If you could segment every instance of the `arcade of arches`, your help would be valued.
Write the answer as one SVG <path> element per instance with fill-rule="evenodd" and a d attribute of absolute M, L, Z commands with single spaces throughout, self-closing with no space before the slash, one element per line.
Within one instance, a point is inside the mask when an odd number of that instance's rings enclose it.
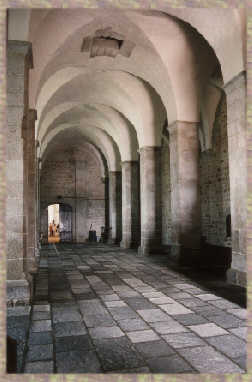
<path fill-rule="evenodd" d="M 108 240 L 124 249 L 135 248 L 135 256 L 154 256 L 161 253 L 176 264 L 226 269 L 227 283 L 246 286 L 246 137 L 245 114 L 246 77 L 245 58 L 245 16 L 242 9 L 210 9 L 170 8 L 166 5 L 159 5 L 155 10 L 145 9 L 12 9 L 8 11 L 7 79 L 8 118 L 6 164 L 7 194 L 7 264 L 8 301 L 21 300 L 28 302 L 31 297 L 32 281 L 39 264 L 40 252 L 48 233 L 47 207 L 52 204 L 69 205 L 72 243 L 86 243 L 91 225 L 99 240 L 103 226 Z"/>

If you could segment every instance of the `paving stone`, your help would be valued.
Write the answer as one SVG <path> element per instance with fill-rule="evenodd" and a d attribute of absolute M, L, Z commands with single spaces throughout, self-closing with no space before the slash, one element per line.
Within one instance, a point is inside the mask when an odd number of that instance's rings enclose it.
<path fill-rule="evenodd" d="M 208 305 L 204 306 L 196 306 L 192 308 L 193 311 L 200 314 L 202 316 L 208 318 L 210 316 L 216 315 L 220 315 L 224 313 L 223 312 L 221 309 L 211 306 Z"/>
<path fill-rule="evenodd" d="M 197 299 L 198 298 L 204 301 L 210 301 L 219 299 L 221 298 L 213 294 L 199 294 L 201 295 L 197 295 Z"/>
<path fill-rule="evenodd" d="M 181 325 L 173 319 L 169 318 L 169 320 L 162 322 L 157 322 L 149 323 L 149 324 L 154 330 L 160 334 L 176 333 L 187 332 L 188 330 L 188 329 Z"/>
<path fill-rule="evenodd" d="M 32 320 L 42 320 L 46 319 L 44 320 L 49 320 L 51 317 L 50 312 L 44 311 L 45 312 L 38 311 L 37 312 L 33 312 L 32 316 Z"/>
<path fill-rule="evenodd" d="M 158 309 L 145 309 L 141 310 L 137 310 L 137 312 L 145 321 L 150 322 L 164 321 L 168 319 L 168 316 L 162 310 Z"/>
<path fill-rule="evenodd" d="M 101 296 L 101 298 L 102 300 L 107 302 L 109 301 L 113 301 L 120 300 L 120 297 L 116 294 L 107 294 L 109 295 L 105 295 Z"/>
<path fill-rule="evenodd" d="M 238 305 L 226 300 L 222 299 L 220 299 L 211 301 L 208 302 L 216 307 L 224 310 L 231 309 L 239 308 L 239 306 Z"/>
<path fill-rule="evenodd" d="M 51 360 L 53 357 L 53 344 L 41 344 L 37 345 L 30 345 L 28 350 L 27 357 L 27 361 L 29 362 L 36 361 Z"/>
<path fill-rule="evenodd" d="M 17 307 L 13 307 L 7 308 L 7 317 L 16 316 L 20 317 L 21 316 L 29 316 L 31 308 L 30 306 L 15 306 Z"/>
<path fill-rule="evenodd" d="M 61 322 L 59 323 L 54 324 L 54 335 L 57 337 L 76 336 L 79 335 L 83 335 L 87 333 L 85 327 L 82 322 Z"/>
<path fill-rule="evenodd" d="M 193 314 L 188 314 L 182 315 L 184 314 L 178 315 L 174 315 L 173 318 L 178 321 L 182 324 L 188 326 L 188 325 L 192 325 L 203 324 L 209 322 L 205 319 L 207 318 L 202 317 L 199 315 L 192 313 Z"/>
<path fill-rule="evenodd" d="M 243 370 L 244 368 L 245 373 L 247 370 L 247 359 L 246 355 L 244 355 L 233 359 L 233 361 L 239 365 Z"/>
<path fill-rule="evenodd" d="M 174 353 L 174 351 L 165 341 L 161 340 L 156 341 L 136 343 L 135 342 L 135 347 L 141 355 L 145 358 L 150 358 L 170 355 Z"/>
<path fill-rule="evenodd" d="M 104 339 L 94 340 L 95 346 L 99 355 L 103 368 L 106 371 L 119 370 L 137 368 L 142 366 L 146 366 L 144 361 L 133 347 L 132 344 L 127 337 L 119 337 L 121 338 L 108 339 Z"/>
<path fill-rule="evenodd" d="M 176 293 L 166 293 L 167 295 L 176 300 L 183 299 L 189 298 L 188 299 L 192 298 L 192 295 L 189 294 L 185 292 L 180 292 Z"/>
<path fill-rule="evenodd" d="M 74 374 L 79 373 L 101 373 L 102 371 L 99 361 L 94 351 L 81 352 L 79 351 L 68 351 L 64 352 L 56 353 L 56 365 L 58 373 L 70 373 Z"/>
<path fill-rule="evenodd" d="M 225 329 L 234 328 L 236 328 L 240 326 L 244 326 L 244 321 L 230 314 L 226 314 L 225 312 L 221 312 L 223 313 L 219 315 L 209 315 L 208 318 L 209 321 L 213 322 L 222 327 Z"/>
<path fill-rule="evenodd" d="M 30 322 L 30 317 L 26 315 L 23 315 L 19 317 L 17 316 L 13 316 L 7 317 L 7 329 L 14 328 L 22 328 L 25 330 L 27 330 L 29 326 Z"/>
<path fill-rule="evenodd" d="M 228 309 L 228 313 L 230 313 L 236 316 L 241 319 L 244 319 L 244 321 L 247 317 L 247 310 L 245 309 Z"/>
<path fill-rule="evenodd" d="M 135 310 L 142 309 L 153 309 L 154 307 L 152 303 L 149 300 L 142 297 L 134 297 L 130 298 L 126 298 L 124 299 L 127 304 L 132 308 Z"/>
<path fill-rule="evenodd" d="M 30 332 L 29 338 L 28 345 L 40 345 L 49 344 L 53 343 L 52 333 L 50 332 L 46 332 L 42 331 L 44 332 Z"/>
<path fill-rule="evenodd" d="M 195 346 L 206 345 L 206 343 L 201 339 L 193 333 L 179 333 L 175 334 L 171 334 L 163 335 L 162 338 L 164 338 L 167 343 L 176 349 L 179 348 L 183 348 Z"/>
<path fill-rule="evenodd" d="M 105 316 L 105 314 L 101 315 L 83 315 L 83 320 L 88 328 L 91 328 L 101 326 L 114 326 L 115 324 L 115 322 L 111 316 L 107 313 Z"/>
<path fill-rule="evenodd" d="M 117 307 L 113 308 L 108 308 L 110 312 L 114 319 L 118 321 L 119 320 L 134 318 L 138 318 L 138 316 L 134 310 L 133 310 L 129 307 Z"/>
<path fill-rule="evenodd" d="M 182 304 L 187 307 L 192 308 L 196 306 L 205 306 L 205 302 L 196 298 L 188 298 L 184 299 L 179 299 L 179 303 Z"/>
<path fill-rule="evenodd" d="M 193 312 L 192 311 L 186 308 L 182 305 L 178 303 L 173 303 L 175 304 L 168 304 L 160 305 L 160 308 L 164 310 L 164 311 L 170 315 L 188 314 Z"/>
<path fill-rule="evenodd" d="M 113 326 L 109 327 L 98 327 L 91 329 L 89 329 L 90 336 L 93 338 L 99 339 L 100 338 L 114 338 L 121 337 L 125 335 L 118 326 Z"/>
<path fill-rule="evenodd" d="M 182 373 L 193 373 L 194 371 L 192 367 L 184 360 L 178 355 L 176 354 L 177 355 L 172 355 L 167 357 L 153 358 L 146 361 L 152 373 L 169 373 L 173 374 Z"/>
<path fill-rule="evenodd" d="M 190 294 L 198 296 L 200 294 L 204 294 L 205 292 L 205 291 L 199 288 L 195 287 L 196 288 L 189 288 L 186 290 L 188 294 L 189 292 Z"/>
<path fill-rule="evenodd" d="M 137 318 L 132 318 L 128 319 L 118 320 L 118 324 L 120 325 L 123 330 L 128 331 L 133 331 L 143 329 L 148 329 L 148 327 L 146 323 L 140 318 L 139 317 Z"/>
<path fill-rule="evenodd" d="M 158 298 L 150 298 L 150 301 L 154 304 L 160 305 L 163 304 L 173 303 L 176 301 L 174 300 L 169 297 L 160 297 Z"/>
<path fill-rule="evenodd" d="M 223 355 L 210 346 L 201 346 L 197 347 L 179 350 L 179 353 L 196 369 L 200 372 L 203 373 L 226 374 L 231 373 L 240 373 L 243 371 L 240 367 Z"/>
<path fill-rule="evenodd" d="M 53 308 L 53 322 L 55 323 L 62 322 L 66 322 L 81 321 L 82 318 L 80 314 L 77 310 L 54 310 Z"/>
<path fill-rule="evenodd" d="M 190 329 L 196 333 L 201 337 L 205 337 L 218 336 L 224 334 L 228 334 L 228 332 L 220 327 L 216 325 L 213 323 L 207 323 L 205 324 L 189 326 L 188 326 Z"/>
<path fill-rule="evenodd" d="M 133 291 L 118 291 L 118 295 L 122 298 L 133 297 L 139 297 L 141 296 L 138 292 L 131 290 Z"/>
<path fill-rule="evenodd" d="M 82 313 L 82 314 L 89 315 L 102 315 L 107 313 L 107 312 L 106 308 L 102 305 L 99 299 L 93 299 L 91 300 L 82 300 L 78 301 L 79 306 Z"/>
<path fill-rule="evenodd" d="M 88 335 L 79 335 L 77 336 L 56 337 L 55 344 L 56 352 L 63 352 L 67 351 L 76 350 L 83 351 L 91 348 L 92 346 Z"/>
<path fill-rule="evenodd" d="M 154 331 L 150 329 L 151 330 L 146 330 L 130 332 L 127 333 L 128 336 L 133 343 L 144 342 L 159 340 L 160 338 Z"/>
<path fill-rule="evenodd" d="M 247 328 L 245 327 L 240 327 L 238 328 L 230 329 L 230 333 L 231 332 L 242 339 L 247 340 Z"/>
<path fill-rule="evenodd" d="M 162 298 L 167 297 L 163 294 L 165 293 L 160 292 L 156 292 L 156 291 L 154 292 L 148 292 L 142 293 L 144 297 L 149 298 L 149 299 L 152 298 Z"/>
<path fill-rule="evenodd" d="M 40 321 L 33 321 L 32 325 L 31 326 L 31 330 L 32 332 L 36 332 L 51 331 L 52 330 L 51 321 L 49 320 L 42 320 Z"/>
<path fill-rule="evenodd" d="M 105 302 L 105 305 L 108 307 L 120 307 L 127 306 L 127 304 L 123 301 L 107 301 L 109 302 Z"/>
<path fill-rule="evenodd" d="M 175 287 L 179 289 L 185 290 L 190 288 L 194 288 L 195 286 L 196 285 L 185 283 L 178 283 L 174 284 Z"/>
<path fill-rule="evenodd" d="M 30 362 L 26 363 L 24 373 L 39 374 L 52 374 L 53 372 L 53 361 L 43 361 L 39 362 Z"/>
<path fill-rule="evenodd" d="M 246 355 L 246 343 L 242 340 L 232 335 L 221 335 L 223 336 L 218 336 L 206 339 L 207 342 L 218 350 L 219 350 L 226 355 L 231 358 L 238 358 L 238 357 Z"/>

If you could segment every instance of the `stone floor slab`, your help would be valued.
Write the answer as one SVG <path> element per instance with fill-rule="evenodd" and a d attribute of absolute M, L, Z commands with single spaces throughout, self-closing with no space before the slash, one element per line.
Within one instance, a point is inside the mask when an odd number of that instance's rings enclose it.
<path fill-rule="evenodd" d="M 54 370 L 53 361 L 42 361 L 38 362 L 30 362 L 26 363 L 24 373 L 39 374 L 52 374 Z"/>
<path fill-rule="evenodd" d="M 145 321 L 149 322 L 153 322 L 164 321 L 168 319 L 168 316 L 162 310 L 158 309 L 144 309 L 142 310 L 137 310 L 137 312 Z"/>
<path fill-rule="evenodd" d="M 149 329 L 148 325 L 141 319 L 139 318 L 135 319 L 130 319 L 122 320 L 118 321 L 118 324 L 122 329 L 123 330 L 127 332 L 136 331 L 138 330 Z"/>
<path fill-rule="evenodd" d="M 81 352 L 88 350 L 92 347 L 92 345 L 88 335 L 80 335 L 76 336 L 58 337 L 56 337 L 55 342 L 55 348 L 56 352 L 60 352 L 73 351 L 77 350 Z"/>
<path fill-rule="evenodd" d="M 147 363 L 152 373 L 159 373 L 157 374 L 163 373 L 167 374 L 188 373 L 193 373 L 195 372 L 191 366 L 183 359 L 179 355 L 175 354 L 177 355 L 172 355 L 167 357 L 153 358 L 147 360 Z"/>
<path fill-rule="evenodd" d="M 223 355 L 210 346 L 202 346 L 198 347 L 190 348 L 186 349 L 182 349 L 178 352 L 197 370 L 201 373 L 228 374 L 231 373 L 241 373 L 244 371 L 240 367 Z"/>
<path fill-rule="evenodd" d="M 169 318 L 169 320 L 162 322 L 157 322 L 149 323 L 149 324 L 157 333 L 162 334 L 177 333 L 186 332 L 189 330 L 174 320 Z"/>
<path fill-rule="evenodd" d="M 244 340 L 247 340 L 247 327 L 240 327 L 238 328 L 230 329 L 230 333 L 231 332 L 237 336 Z"/>
<path fill-rule="evenodd" d="M 192 311 L 190 309 L 186 308 L 182 305 L 179 303 L 176 303 L 172 304 L 168 304 L 160 305 L 160 308 L 164 310 L 167 314 L 171 315 L 188 314 L 192 313 Z"/>
<path fill-rule="evenodd" d="M 231 358 L 236 358 L 247 355 L 246 354 L 246 343 L 242 340 L 232 335 L 221 335 L 223 336 L 219 336 L 208 338 L 205 340 L 212 346 L 226 355 Z"/>
<path fill-rule="evenodd" d="M 87 333 L 85 327 L 82 322 L 61 322 L 54 324 L 54 333 L 55 337 L 61 337 L 72 336 L 83 335 Z"/>
<path fill-rule="evenodd" d="M 97 339 L 102 338 L 100 339 L 107 338 L 116 338 L 121 337 L 125 335 L 118 326 L 112 326 L 110 327 L 98 327 L 91 329 L 89 329 L 89 333 L 92 338 Z"/>
<path fill-rule="evenodd" d="M 119 371 L 124 369 L 128 369 L 141 367 L 146 365 L 145 363 L 136 350 L 132 347 L 132 343 L 125 337 L 110 339 L 94 340 L 95 346 L 101 360 L 102 366 L 104 371 Z"/>
<path fill-rule="evenodd" d="M 49 320 L 43 320 L 41 321 L 33 321 L 32 325 L 31 326 L 31 330 L 32 332 L 36 332 L 51 331 L 52 329 L 51 321 Z"/>
<path fill-rule="evenodd" d="M 171 334 L 163 335 L 162 338 L 170 345 L 174 348 L 176 349 L 181 348 L 193 347 L 194 346 L 206 345 L 206 343 L 200 338 L 193 333 L 179 333 L 175 334 Z"/>
<path fill-rule="evenodd" d="M 145 342 L 158 340 L 161 338 L 152 330 L 144 330 L 140 331 L 128 332 L 127 334 L 130 340 L 134 343 Z"/>
<path fill-rule="evenodd" d="M 188 326 L 192 331 L 196 333 L 201 337 L 209 337 L 223 335 L 228 333 L 227 331 L 213 323 L 207 323 L 205 324 L 189 326 Z"/>
<path fill-rule="evenodd" d="M 53 345 L 51 344 L 40 344 L 38 345 L 30 345 L 28 350 L 27 357 L 27 361 L 30 362 L 37 361 L 52 360 L 53 356 Z"/>
<path fill-rule="evenodd" d="M 82 373 L 101 373 L 102 371 L 100 363 L 95 352 L 93 351 L 84 352 L 76 351 L 69 351 L 65 352 L 56 353 L 56 365 L 58 373 L 69 373 L 73 374 Z"/>
<path fill-rule="evenodd" d="M 146 359 L 155 357 L 168 356 L 175 353 L 174 352 L 174 351 L 165 341 L 161 340 L 154 341 L 156 340 L 149 342 L 147 342 L 135 343 L 135 347 L 142 356 Z"/>

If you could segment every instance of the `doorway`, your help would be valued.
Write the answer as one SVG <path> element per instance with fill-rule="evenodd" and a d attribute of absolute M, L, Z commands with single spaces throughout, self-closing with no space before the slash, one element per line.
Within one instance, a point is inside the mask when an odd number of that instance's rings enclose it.
<path fill-rule="evenodd" d="M 61 203 L 59 204 L 53 204 L 49 205 L 47 209 L 48 213 L 48 223 L 47 221 L 48 229 L 48 243 L 67 242 L 72 242 L 72 207 L 67 204 Z"/>
<path fill-rule="evenodd" d="M 48 205 L 48 242 L 51 243 L 59 242 L 60 240 L 60 227 L 59 208 L 59 204 Z"/>

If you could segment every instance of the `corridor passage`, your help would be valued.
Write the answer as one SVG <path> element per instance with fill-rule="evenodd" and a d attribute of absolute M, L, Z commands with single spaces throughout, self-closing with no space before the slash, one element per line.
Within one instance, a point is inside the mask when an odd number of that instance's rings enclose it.
<path fill-rule="evenodd" d="M 168 268 L 164 263 L 165 256 L 139 257 L 134 250 L 123 250 L 117 246 L 91 245 L 48 244 L 41 251 L 40 263 L 35 285 L 34 301 L 31 307 L 8 307 L 8 334 L 18 340 L 19 372 L 32 373 L 215 373 L 244 373 L 246 368 L 246 310 L 200 286 L 185 276 Z"/>

